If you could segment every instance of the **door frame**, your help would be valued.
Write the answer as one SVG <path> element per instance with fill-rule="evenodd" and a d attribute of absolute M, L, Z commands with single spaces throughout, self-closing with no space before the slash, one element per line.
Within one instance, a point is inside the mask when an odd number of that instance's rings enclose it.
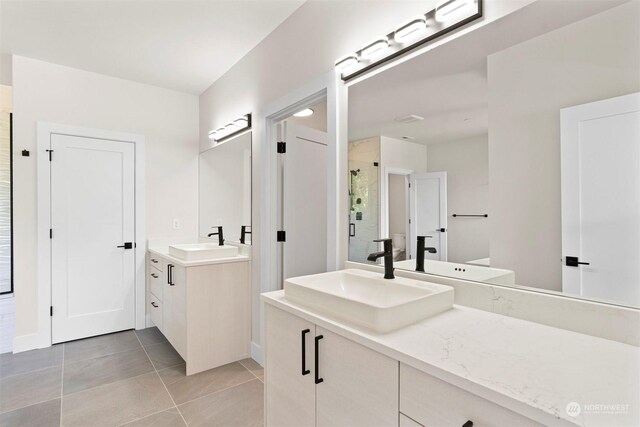
<path fill-rule="evenodd" d="M 406 247 L 405 249 L 407 257 L 411 256 L 410 249 L 412 239 L 410 235 L 411 232 L 409 222 L 409 218 L 411 217 L 410 206 L 410 198 L 409 189 L 410 175 L 415 172 L 412 170 L 385 166 L 383 171 L 382 178 L 380 181 L 380 192 L 381 198 L 379 219 L 380 218 L 380 238 L 389 237 L 390 239 L 389 230 L 389 174 L 404 176 L 406 181 L 405 194 L 405 198 L 407 217 L 405 221 Z"/>
<path fill-rule="evenodd" d="M 135 329 L 142 329 L 146 327 L 145 322 L 145 265 L 146 237 L 145 220 L 146 216 L 145 195 L 145 185 L 144 136 L 142 135 L 42 122 L 37 122 L 37 251 L 38 255 L 37 270 L 37 294 L 38 328 L 33 348 L 44 348 L 52 345 L 52 320 L 50 313 L 52 291 L 51 274 L 51 249 L 49 232 L 51 213 L 50 194 L 51 188 L 50 165 L 48 153 L 52 134 L 111 140 L 134 144 L 135 182 L 134 186 L 135 202 L 135 246 L 134 250 L 135 264 L 134 284 L 135 290 Z"/>

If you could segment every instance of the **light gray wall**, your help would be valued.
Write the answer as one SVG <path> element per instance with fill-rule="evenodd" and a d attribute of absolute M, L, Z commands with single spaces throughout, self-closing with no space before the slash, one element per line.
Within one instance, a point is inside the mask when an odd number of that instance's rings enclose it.
<path fill-rule="evenodd" d="M 451 214 L 481 214 L 488 213 L 489 207 L 489 177 L 488 148 L 487 135 L 467 139 L 434 144 L 427 146 L 428 172 L 447 171 L 448 247 L 448 260 L 452 262 L 466 262 L 482 258 L 488 257 L 490 241 L 489 230 L 489 221 L 485 218 L 452 218 Z"/>
<path fill-rule="evenodd" d="M 14 268 L 16 291 L 16 336 L 37 333 L 37 297 L 35 267 L 37 263 L 36 227 L 37 221 L 36 190 L 36 123 L 40 121 L 140 134 L 145 135 L 146 163 L 146 225 L 148 238 L 197 236 L 197 222 L 198 100 L 196 96 L 21 57 L 13 56 L 14 163 Z M 181 229 L 174 230 L 171 223 L 174 218 L 181 219 Z M 32 153 L 30 157 L 23 157 L 19 154 L 25 148 Z"/>
<path fill-rule="evenodd" d="M 515 270 L 516 284 L 561 291 L 561 262 L 560 157 L 560 109 L 567 107 L 640 91 L 638 71 L 640 67 L 640 2 L 632 1 L 615 8 L 507 49 L 488 57 L 489 115 L 490 215 L 489 219 L 491 240 L 490 254 L 492 266 Z"/>
<path fill-rule="evenodd" d="M 388 212 L 389 218 L 389 235 L 380 237 L 390 237 L 394 234 L 407 234 L 407 205 L 406 192 L 407 188 L 406 177 L 402 175 L 389 174 L 388 193 L 389 191 L 388 200 L 389 208 Z"/>

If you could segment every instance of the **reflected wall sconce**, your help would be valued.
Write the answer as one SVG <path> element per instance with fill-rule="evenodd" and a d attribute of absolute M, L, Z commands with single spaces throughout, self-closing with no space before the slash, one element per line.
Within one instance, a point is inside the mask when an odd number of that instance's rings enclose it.
<path fill-rule="evenodd" d="M 382 64 L 400 56 L 420 46 L 456 29 L 482 17 L 482 0 L 439 0 L 435 8 L 422 15 L 413 18 L 404 23 L 388 34 L 373 41 L 358 51 L 347 55 L 336 61 L 335 66 L 336 70 L 341 76 L 342 80 L 347 81 L 356 77 Z"/>
<path fill-rule="evenodd" d="M 216 145 L 226 141 L 227 140 L 244 132 L 251 129 L 252 122 L 251 121 L 251 114 L 249 113 L 229 123 L 224 126 L 217 129 L 209 132 L 209 139 L 213 140 L 216 144 Z"/>

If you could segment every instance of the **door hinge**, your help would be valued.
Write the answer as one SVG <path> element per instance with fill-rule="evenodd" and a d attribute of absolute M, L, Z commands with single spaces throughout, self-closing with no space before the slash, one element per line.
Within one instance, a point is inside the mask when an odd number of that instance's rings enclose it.
<path fill-rule="evenodd" d="M 50 149 L 45 150 L 48 152 L 49 160 L 50 161 L 52 161 L 52 154 L 54 150 Z"/>
<path fill-rule="evenodd" d="M 50 315 L 52 318 L 53 314 L 53 306 L 50 306 Z"/>
<path fill-rule="evenodd" d="M 277 242 L 285 242 L 286 240 L 286 232 L 284 231 L 277 231 Z"/>
<path fill-rule="evenodd" d="M 51 228 L 50 229 L 50 234 L 49 232 L 50 236 L 50 238 L 51 240 L 53 236 L 53 232 Z"/>
<path fill-rule="evenodd" d="M 410 188 L 411 188 L 411 184 L 409 181 L 408 186 Z"/>
<path fill-rule="evenodd" d="M 409 222 L 410 225 L 412 222 L 410 217 L 408 222 Z"/>
<path fill-rule="evenodd" d="M 282 141 L 281 141 L 277 143 L 277 153 L 282 154 L 286 153 L 286 142 Z"/>

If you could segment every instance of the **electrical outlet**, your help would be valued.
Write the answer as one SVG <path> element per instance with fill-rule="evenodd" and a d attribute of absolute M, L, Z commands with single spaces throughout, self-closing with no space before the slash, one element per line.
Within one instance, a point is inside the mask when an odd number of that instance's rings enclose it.
<path fill-rule="evenodd" d="M 173 219 L 173 229 L 176 230 L 180 229 L 180 220 L 176 218 L 177 219 Z"/>

